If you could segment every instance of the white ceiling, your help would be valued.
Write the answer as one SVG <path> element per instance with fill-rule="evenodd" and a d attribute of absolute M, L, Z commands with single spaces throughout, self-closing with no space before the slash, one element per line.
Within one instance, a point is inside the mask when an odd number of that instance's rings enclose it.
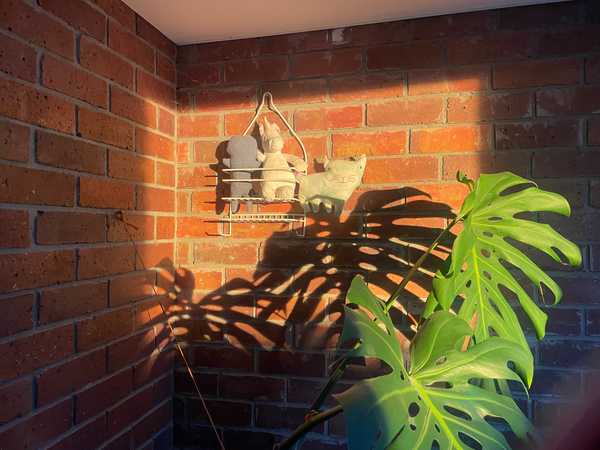
<path fill-rule="evenodd" d="M 178 45 L 274 35 L 316 30 L 445 14 L 560 1 L 563 0 L 167 0 L 123 0 Z"/>

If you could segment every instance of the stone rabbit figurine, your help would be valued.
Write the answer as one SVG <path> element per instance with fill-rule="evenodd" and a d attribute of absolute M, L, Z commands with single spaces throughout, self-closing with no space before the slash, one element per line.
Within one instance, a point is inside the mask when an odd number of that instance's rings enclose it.
<path fill-rule="evenodd" d="M 277 124 L 270 123 L 266 117 L 263 123 L 259 123 L 259 132 L 261 139 L 263 154 L 259 154 L 259 159 L 263 161 L 261 176 L 263 180 L 260 184 L 261 195 L 268 201 L 272 201 L 276 199 L 288 199 L 293 198 L 295 189 L 296 179 L 289 165 L 291 165 L 300 171 L 306 170 L 306 164 L 304 160 L 293 155 L 286 154 L 282 153 L 284 142 Z"/>
<path fill-rule="evenodd" d="M 298 175 L 299 189 L 298 197 L 306 213 L 309 209 L 314 213 L 318 213 L 322 204 L 327 213 L 332 213 L 339 216 L 346 202 L 353 192 L 360 184 L 366 165 L 366 156 L 362 155 L 348 160 L 331 160 L 325 159 L 324 164 L 325 171 L 308 175 Z"/>
<path fill-rule="evenodd" d="M 224 166 L 231 169 L 260 168 L 259 154 L 261 155 L 255 138 L 251 136 L 233 136 L 229 141 L 226 148 L 229 158 L 224 158 L 222 162 Z M 252 182 L 248 181 L 233 181 L 229 183 L 230 185 L 230 193 L 231 197 L 248 197 L 252 189 Z M 248 180 L 252 178 L 253 173 L 248 171 L 234 171 L 232 172 L 226 172 L 226 178 L 230 178 L 242 180 Z M 231 210 L 235 214 L 239 209 L 239 200 L 232 200 L 230 204 Z M 246 203 L 249 211 L 251 207 L 252 203 L 249 199 Z"/>

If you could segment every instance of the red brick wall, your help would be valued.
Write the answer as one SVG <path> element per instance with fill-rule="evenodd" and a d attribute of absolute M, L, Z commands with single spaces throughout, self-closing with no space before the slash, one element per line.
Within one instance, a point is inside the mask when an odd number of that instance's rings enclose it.
<path fill-rule="evenodd" d="M 172 359 L 153 286 L 163 298 L 172 285 L 175 213 L 175 66 L 176 46 L 119 0 L 3 0 L 0 4 L 0 307 L 4 315 L 0 323 L 0 449 L 90 449 L 100 447 L 126 449 L 171 448 Z M 113 217 L 118 210 L 138 229 L 133 233 L 146 267 L 161 266 L 162 270 L 145 270 L 129 242 L 125 227 Z"/>
<path fill-rule="evenodd" d="M 188 302 L 191 317 L 179 325 L 193 345 L 190 352 L 210 407 L 228 448 L 267 448 L 299 423 L 325 377 L 340 326 L 340 302 L 351 275 L 363 273 L 376 291 L 385 295 L 445 223 L 450 209 L 459 205 L 466 191 L 453 180 L 458 168 L 475 178 L 480 172 L 509 170 L 536 180 L 545 188 L 565 194 L 573 208 L 573 218 L 543 217 L 583 247 L 584 263 L 579 270 L 567 270 L 538 258 L 564 288 L 564 301 L 549 311 L 548 339 L 533 344 L 538 368 L 531 398 L 521 402 L 526 411 L 541 425 L 561 412 L 569 391 L 584 393 L 600 367 L 597 360 L 585 357 L 599 348 L 600 224 L 600 118 L 600 14 L 593 1 L 474 13 L 272 37 L 181 47 L 178 52 L 178 130 L 177 249 L 182 303 Z M 228 136 L 242 132 L 251 117 L 262 92 L 270 89 L 277 103 L 303 137 L 311 158 L 366 153 L 369 159 L 361 190 L 350 200 L 340 223 L 326 217 L 310 220 L 306 238 L 297 238 L 282 224 L 234 225 L 233 238 L 218 237 L 216 223 L 211 220 L 223 205 L 215 204 L 215 166 Z M 176 370 L 176 445 L 216 448 L 205 418 L 183 372 Z M 342 449 L 340 419 L 318 429 L 305 448 Z M 430 283 L 426 273 L 413 281 L 403 302 L 415 312 Z M 440 251 L 427 267 L 433 271 L 445 253 Z M 288 151 L 298 151 L 291 140 Z"/>

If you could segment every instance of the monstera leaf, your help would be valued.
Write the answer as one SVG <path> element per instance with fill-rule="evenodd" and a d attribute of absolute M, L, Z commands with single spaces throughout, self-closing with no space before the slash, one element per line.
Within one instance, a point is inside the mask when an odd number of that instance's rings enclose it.
<path fill-rule="evenodd" d="M 569 204 L 562 196 L 541 190 L 530 181 L 508 172 L 482 176 L 475 182 L 462 180 L 471 184 L 472 191 L 465 200 L 458 216 L 464 220 L 464 227 L 454 242 L 451 256 L 443 270 L 438 272 L 433 282 L 433 288 L 427 301 L 424 317 L 429 316 L 436 309 L 450 310 L 457 296 L 463 298 L 457 315 L 467 321 L 476 318 L 475 341 L 480 343 L 492 336 L 496 336 L 513 341 L 529 352 L 528 345 L 518 319 L 507 297 L 515 298 L 532 323 L 539 339 L 544 336 L 547 316 L 536 304 L 508 268 L 517 268 L 541 290 L 543 284 L 552 292 L 555 303 L 560 300 L 562 293 L 560 287 L 526 255 L 508 240 L 518 241 L 537 248 L 559 262 L 567 262 L 575 267 L 581 263 L 581 255 L 578 247 L 547 225 L 515 217 L 518 213 L 531 212 L 552 212 L 568 216 L 570 212 Z M 527 375 L 531 377 L 533 370 L 533 359 L 530 354 Z"/>
<path fill-rule="evenodd" d="M 361 278 L 356 277 L 352 282 L 347 298 L 344 327 L 341 342 L 353 342 L 355 346 L 350 355 L 354 357 L 377 357 L 391 367 L 391 373 L 358 382 L 336 397 L 343 407 L 348 433 L 349 450 L 452 449 L 468 449 L 475 441 L 484 449 L 510 449 L 503 435 L 487 422 L 486 418 L 495 417 L 504 419 L 518 437 L 525 438 L 531 425 L 511 398 L 469 384 L 470 380 L 483 378 L 515 380 L 529 384 L 525 368 L 528 362 L 528 352 L 510 341 L 496 337 L 470 347 L 465 353 L 459 350 L 466 336 L 471 336 L 472 331 L 465 321 L 446 311 L 436 312 L 421 326 L 410 347 L 410 365 L 406 366 L 394 326 L 381 301 L 372 294 Z M 508 367 L 509 361 L 514 364 L 515 372 Z"/>

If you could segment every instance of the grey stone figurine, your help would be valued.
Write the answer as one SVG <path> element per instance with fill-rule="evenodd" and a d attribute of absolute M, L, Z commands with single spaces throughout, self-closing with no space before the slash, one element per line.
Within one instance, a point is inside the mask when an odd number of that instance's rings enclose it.
<path fill-rule="evenodd" d="M 226 148 L 229 158 L 224 158 L 222 162 L 229 169 L 259 168 L 261 164 L 259 160 L 259 151 L 256 139 L 251 136 L 234 136 L 229 141 Z M 248 181 L 233 181 L 229 183 L 230 185 L 230 197 L 248 197 L 252 189 L 252 182 Z M 252 178 L 253 172 L 241 171 L 226 172 L 225 177 L 234 179 L 245 180 Z M 233 213 L 239 212 L 239 200 L 232 200 L 230 206 Z M 249 199 L 246 203 L 250 210 L 252 203 Z"/>

